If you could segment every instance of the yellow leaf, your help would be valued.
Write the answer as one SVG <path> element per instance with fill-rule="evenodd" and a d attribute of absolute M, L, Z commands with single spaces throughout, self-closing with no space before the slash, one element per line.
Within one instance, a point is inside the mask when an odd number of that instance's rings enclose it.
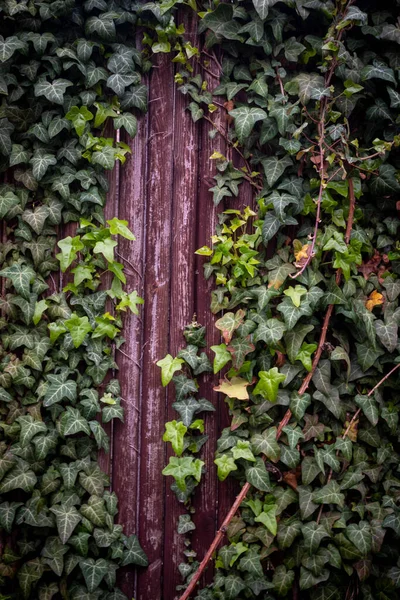
<path fill-rule="evenodd" d="M 214 386 L 214 390 L 223 393 L 231 398 L 235 398 L 241 400 L 248 400 L 249 396 L 246 388 L 251 384 L 244 379 L 239 377 L 233 377 L 230 381 L 226 379 L 224 380 L 220 380 L 220 385 L 215 387 Z"/>
<path fill-rule="evenodd" d="M 370 294 L 370 295 L 368 300 L 366 301 L 365 305 L 367 309 L 371 312 L 375 306 L 380 305 L 384 303 L 384 299 L 383 295 L 375 290 Z"/>
<path fill-rule="evenodd" d="M 301 263 L 301 261 L 308 258 L 308 254 L 310 246 L 309 244 L 304 244 L 301 248 L 301 249 L 296 252 L 295 251 L 295 255 L 296 263 Z"/>
<path fill-rule="evenodd" d="M 214 151 L 212 155 L 211 154 L 210 159 L 215 160 L 227 160 L 225 156 L 219 152 L 218 151 Z"/>

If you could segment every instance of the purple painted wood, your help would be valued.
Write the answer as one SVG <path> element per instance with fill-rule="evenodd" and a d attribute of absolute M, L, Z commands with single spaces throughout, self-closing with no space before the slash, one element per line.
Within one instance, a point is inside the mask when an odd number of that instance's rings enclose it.
<path fill-rule="evenodd" d="M 140 447 L 140 430 L 142 401 L 141 384 L 143 336 L 143 312 L 141 309 L 138 317 L 129 313 L 125 315 L 123 332 L 126 342 L 116 353 L 116 361 L 118 365 L 121 385 L 122 404 L 124 408 L 124 424 L 118 421 L 114 424 L 112 485 L 120 500 L 118 520 L 124 525 L 125 532 L 129 535 L 138 531 L 139 514 L 138 505 Z M 118 260 L 124 264 L 128 291 L 136 290 L 142 298 L 144 293 L 145 232 L 146 204 L 147 154 L 148 121 L 147 116 L 141 119 L 136 137 L 132 140 L 127 136 L 121 136 L 121 140 L 129 144 L 132 152 L 120 171 L 119 186 L 119 195 L 120 199 L 118 217 L 127 221 L 129 227 L 136 237 L 136 242 L 121 239 L 118 248 Z M 123 590 L 130 598 L 134 594 L 136 581 L 135 570 L 131 567 L 125 567 L 119 574 L 119 582 Z"/>
<path fill-rule="evenodd" d="M 206 473 L 203 477 L 199 492 L 196 493 L 194 504 L 196 511 L 194 519 L 198 531 L 193 544 L 201 561 L 216 532 L 219 499 L 218 494 L 218 484 L 214 459 L 219 426 L 219 406 L 222 401 L 221 396 L 213 390 L 218 378 L 209 373 L 201 379 L 199 393 L 213 403 L 216 409 L 216 413 L 206 413 L 205 420 L 205 429 L 210 438 L 203 448 L 203 454 L 202 458 L 206 464 Z M 212 140 L 208 134 L 214 129 L 208 122 L 202 121 L 201 147 L 199 157 L 199 192 L 197 222 L 197 247 L 211 246 L 211 237 L 215 232 L 217 220 L 217 214 L 223 210 L 222 204 L 217 210 L 213 203 L 212 194 L 208 191 L 212 184 L 212 178 L 215 174 L 215 161 L 209 159 L 215 150 L 226 155 L 226 144 L 224 138 L 218 133 Z M 207 281 L 204 278 L 204 258 L 199 256 L 196 262 L 196 310 L 198 321 L 207 328 L 207 348 L 220 343 L 220 335 L 214 324 L 216 318 L 210 311 L 211 290 L 213 289 L 213 283 L 211 279 Z M 212 90 L 217 84 L 220 73 L 220 68 L 216 61 L 211 61 L 207 67 L 209 72 L 204 72 L 203 76 L 208 83 L 208 87 Z M 226 121 L 224 111 L 219 110 L 211 116 L 220 131 L 224 131 Z M 208 583 L 213 575 L 210 568 L 203 579 L 203 583 Z M 213 352 L 209 351 L 211 362 L 214 356 Z M 212 77 L 210 73 L 214 73 L 216 77 Z"/>
<path fill-rule="evenodd" d="M 165 451 L 162 439 L 166 417 L 166 392 L 160 385 L 160 371 L 155 363 L 168 353 L 170 288 L 171 278 L 172 207 L 174 119 L 174 98 L 173 67 L 169 56 L 159 56 L 150 81 L 150 105 L 149 109 L 147 199 L 145 244 L 145 289 L 144 322 L 145 342 L 143 346 L 143 375 L 142 386 L 140 480 L 139 496 L 140 508 L 139 530 L 140 540 L 149 558 L 149 567 L 138 576 L 138 598 L 155 599 L 162 598 L 164 509 L 165 505 L 165 482 L 161 472 L 164 465 Z"/>
<path fill-rule="evenodd" d="M 188 100 L 177 91 L 174 101 L 174 141 L 171 150 L 173 158 L 172 230 L 171 245 L 169 353 L 175 356 L 186 343 L 182 333 L 185 326 L 191 322 L 194 312 L 195 231 L 197 200 L 198 130 L 186 108 Z M 184 536 L 177 534 L 177 526 L 179 515 L 186 512 L 183 506 L 179 504 L 170 488 L 171 478 L 166 481 L 164 534 L 164 559 L 163 598 L 173 599 L 177 597 L 176 586 L 182 583 L 178 567 L 183 558 Z M 175 399 L 173 385 L 169 384 L 167 391 L 167 404 L 166 417 L 168 421 L 175 419 L 179 416 L 171 406 Z M 193 19 L 184 17 L 185 31 L 191 31 Z M 171 454 L 169 443 L 166 464 Z M 192 36 L 191 42 L 195 45 L 196 41 Z"/>

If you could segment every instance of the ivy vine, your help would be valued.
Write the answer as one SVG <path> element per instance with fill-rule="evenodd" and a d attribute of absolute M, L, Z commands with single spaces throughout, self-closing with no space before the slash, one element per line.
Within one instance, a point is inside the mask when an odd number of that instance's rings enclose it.
<path fill-rule="evenodd" d="M 191 99 L 188 106 L 194 121 L 205 119 L 214 125 L 214 135 L 223 135 L 236 160 L 214 153 L 218 169 L 212 190 L 215 204 L 240 194 L 240 186 L 246 180 L 254 190 L 254 207 L 225 210 L 210 244 L 197 252 L 209 257 L 204 276 L 216 278 L 211 307 L 222 335 L 222 344 L 213 347 L 215 374 L 227 366 L 216 390 L 224 395 L 233 423 L 221 433 L 215 461 L 220 479 L 235 477 L 243 488 L 201 563 L 184 570 L 187 588 L 181 600 L 194 593 L 200 577 L 216 551 L 214 583 L 197 592 L 196 599 L 282 598 L 395 600 L 400 588 L 399 440 L 398 433 L 400 250 L 398 242 L 399 147 L 399 53 L 398 2 L 293 0 L 240 0 L 228 3 L 210 2 L 198 11 L 200 32 L 205 36 L 206 52 L 188 57 L 183 34 L 178 39 L 176 62 L 183 64 L 175 77 L 180 90 Z M 221 69 L 219 86 L 210 92 L 205 74 L 211 61 Z M 227 132 L 222 131 L 212 115 L 218 109 L 226 115 Z M 165 2 L 161 5 L 167 12 L 180 2 Z M 223 96 L 224 104 L 213 102 L 213 96 Z M 226 534 L 229 541 L 218 548 Z"/>
<path fill-rule="evenodd" d="M 148 56 L 135 46 L 136 26 L 147 24 L 152 31 L 157 24 L 157 15 L 126 0 L 70 0 L 30 1 L 1 0 L 0 5 L 0 168 L 5 175 L 0 188 L 0 216 L 4 223 L 0 255 L 0 273 L 3 294 L 0 303 L 0 519 L 1 549 L 0 576 L 1 598 L 23 598 L 87 600 L 127 598 L 116 586 L 116 568 L 132 564 L 144 567 L 148 561 L 135 535 L 125 536 L 121 525 L 114 524 L 118 510 L 116 493 L 108 491 L 108 477 L 100 470 L 97 460 L 98 449 L 108 450 L 108 437 L 103 425 L 116 418 L 123 420 L 123 408 L 114 357 L 115 349 L 122 344 L 123 315 L 129 309 L 136 315 L 143 301 L 136 292 L 125 288 L 124 264 L 115 258 L 119 236 L 135 241 L 127 222 L 114 218 L 105 221 L 103 209 L 108 188 L 107 170 L 112 170 L 116 162 L 124 163 L 129 146 L 120 141 L 119 130 L 136 135 L 138 114 L 147 110 L 147 89 L 141 79 L 151 66 Z M 69 223 L 70 235 L 60 240 L 61 226 Z"/>

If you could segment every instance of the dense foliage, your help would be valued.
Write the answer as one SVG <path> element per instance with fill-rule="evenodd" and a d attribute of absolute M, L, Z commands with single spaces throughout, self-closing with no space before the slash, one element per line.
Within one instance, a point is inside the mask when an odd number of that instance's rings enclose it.
<path fill-rule="evenodd" d="M 116 260 L 117 235 L 134 240 L 126 222 L 114 218 L 105 222 L 103 210 L 108 184 L 105 170 L 113 168 L 116 161 L 124 162 L 129 147 L 118 140 L 120 128 L 135 136 L 137 122 L 130 110 L 146 111 L 147 91 L 141 80 L 150 65 L 135 46 L 136 28 L 142 10 L 125 0 L 50 1 L 6 0 L 0 2 L 0 150 L 1 168 L 6 174 L 0 189 L 0 216 L 4 223 L 4 236 L 0 245 L 0 275 L 2 279 L 0 365 L 0 515 L 1 547 L 0 578 L 1 598 L 124 599 L 124 595 L 115 587 L 116 569 L 122 565 L 147 565 L 147 559 L 135 535 L 125 537 L 122 526 L 114 523 L 117 512 L 117 496 L 105 489 L 110 483 L 97 464 L 98 449 L 108 450 L 108 437 L 103 425 L 115 418 L 123 419 L 119 383 L 109 375 L 116 369 L 114 351 L 121 343 L 122 315 L 129 309 L 136 314 L 142 301 L 135 291 L 125 289 L 124 265 Z M 66 230 L 61 227 L 69 223 L 67 237 L 55 243 Z"/>
<path fill-rule="evenodd" d="M 224 394 L 233 422 L 219 437 L 216 462 L 220 479 L 235 476 L 243 485 L 239 511 L 228 516 L 228 541 L 217 553 L 214 583 L 197 593 L 196 599 L 282 598 L 395 600 L 400 590 L 399 421 L 399 347 L 400 247 L 398 241 L 399 145 L 399 2 L 381 1 L 257 0 L 207 4 L 198 15 L 210 59 L 222 65 L 220 84 L 212 93 L 225 99 L 229 144 L 239 152 L 243 162 L 233 164 L 222 155 L 214 154 L 218 170 L 212 190 L 216 204 L 226 197 L 240 196 L 240 184 L 249 180 L 255 192 L 257 215 L 249 208 L 224 211 L 211 245 L 197 252 L 210 257 L 205 266 L 206 277 L 215 276 L 217 286 L 210 304 L 214 313 L 225 312 L 216 322 L 224 340 L 215 348 L 214 373 L 229 366 L 217 389 Z M 191 98 L 189 108 L 194 120 L 209 119 L 217 108 L 200 73 L 196 75 L 181 38 L 175 60 L 183 65 L 175 77 L 182 92 Z M 195 563 L 183 572 L 187 583 L 197 579 Z M 187 457 L 185 436 L 181 435 L 180 454 Z M 183 435 L 182 418 L 175 426 Z"/>

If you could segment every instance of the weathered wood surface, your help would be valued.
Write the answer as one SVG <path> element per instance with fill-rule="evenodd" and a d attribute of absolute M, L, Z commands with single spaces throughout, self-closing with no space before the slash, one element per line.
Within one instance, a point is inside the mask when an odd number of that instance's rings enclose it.
<path fill-rule="evenodd" d="M 170 490 L 170 482 L 160 474 L 169 457 L 167 446 L 162 440 L 165 422 L 177 416 L 171 405 L 174 400 L 172 388 L 162 389 L 160 382 L 160 371 L 155 363 L 169 352 L 175 356 L 184 343 L 182 331 L 196 313 L 198 322 L 207 326 L 208 345 L 221 342 L 209 309 L 212 282 L 203 278 L 203 258 L 193 254 L 196 248 L 209 244 L 218 217 L 209 188 L 216 168 L 210 158 L 214 150 L 227 153 L 226 142 L 222 136 L 208 137 L 211 125 L 205 121 L 194 125 L 186 107 L 189 100 L 177 91 L 174 82 L 174 69 L 169 57 L 160 55 L 150 76 L 149 112 L 140 122 L 139 132 L 134 140 L 124 139 L 132 148 L 132 155 L 111 180 L 110 207 L 118 217 L 127 220 L 137 239 L 134 243 L 122 241 L 118 249 L 120 260 L 125 264 L 129 285 L 146 300 L 139 317 L 126 316 L 124 332 L 126 342 L 116 356 L 122 388 L 125 422 L 115 424 L 112 433 L 112 458 L 102 464 L 110 472 L 113 488 L 119 496 L 119 518 L 127 534 L 136 533 L 149 559 L 149 567 L 135 574 L 134 569 L 124 568 L 119 578 L 124 592 L 137 600 L 174 600 L 180 597 L 175 588 L 182 582 L 177 567 L 183 559 L 183 538 L 176 533 L 178 517 L 183 511 Z M 223 399 L 214 392 L 215 377 L 201 377 L 200 393 L 214 404 L 216 412 L 205 415 L 206 433 L 211 437 L 201 452 L 208 468 L 194 500 L 196 530 L 193 536 L 193 546 L 201 559 L 230 506 L 237 490 L 230 483 L 219 484 L 213 462 L 218 431 L 229 423 Z M 212 90 L 218 80 L 210 74 L 219 72 L 219 65 L 212 60 L 204 76 Z M 222 108 L 212 116 L 223 133 L 226 128 L 226 110 Z M 248 188 L 234 204 L 237 208 L 251 203 L 251 192 Z M 187 22 L 186 30 L 191 32 L 191 23 Z M 211 578 L 207 573 L 204 582 Z"/>

